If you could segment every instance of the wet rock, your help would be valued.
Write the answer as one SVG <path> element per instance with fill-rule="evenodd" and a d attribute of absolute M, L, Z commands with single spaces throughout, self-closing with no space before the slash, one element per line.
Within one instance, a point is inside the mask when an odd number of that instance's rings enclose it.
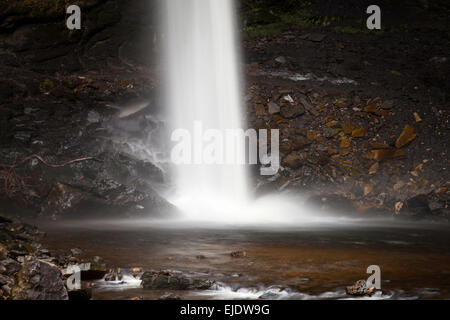
<path fill-rule="evenodd" d="M 68 300 L 68 294 L 64 284 L 60 270 L 56 266 L 44 261 L 27 256 L 17 277 L 17 284 L 12 289 L 12 298 L 15 300 Z"/>
<path fill-rule="evenodd" d="M 123 279 L 123 275 L 120 268 L 116 268 L 112 270 L 104 276 L 104 281 L 110 282 L 113 281 L 120 281 Z"/>
<path fill-rule="evenodd" d="M 301 105 L 294 105 L 290 104 L 282 107 L 280 112 L 283 117 L 286 118 L 295 118 L 304 114 L 305 112 L 305 110 L 303 106 Z"/>
<path fill-rule="evenodd" d="M 2 273 L 8 275 L 13 275 L 20 271 L 21 269 L 21 264 L 15 260 L 9 258 L 0 262 L 0 263 L 5 269 L 6 270 Z"/>
<path fill-rule="evenodd" d="M 293 152 L 288 155 L 282 160 L 282 164 L 286 166 L 294 169 L 299 168 L 304 164 L 305 160 L 305 158 L 303 154 L 298 152 Z"/>
<path fill-rule="evenodd" d="M 181 275 L 171 273 L 166 271 L 161 272 L 146 272 L 141 276 L 142 284 L 144 289 L 161 290 L 161 289 L 176 290 L 189 290 L 191 283 L 190 279 Z"/>
<path fill-rule="evenodd" d="M 346 287 L 346 293 L 353 296 L 360 296 L 371 295 L 375 292 L 375 288 L 373 287 L 368 287 L 366 283 L 366 280 L 358 280 L 354 285 Z"/>
<path fill-rule="evenodd" d="M 0 217 L 0 222 L 1 224 L 6 223 L 12 223 L 12 220 L 9 219 L 5 217 L 1 216 Z"/>
<path fill-rule="evenodd" d="M 162 271 L 158 272 L 153 271 L 149 272 L 145 272 L 141 277 L 143 289 L 158 290 L 205 290 L 210 288 L 214 283 L 208 280 L 199 279 L 195 279 L 189 278 L 181 274 L 171 272 L 167 271 Z"/>
<path fill-rule="evenodd" d="M 0 245 L 0 260 L 6 259 L 8 255 L 8 251 L 1 243 Z"/>
<path fill-rule="evenodd" d="M 247 257 L 247 253 L 244 251 L 234 251 L 230 253 L 230 256 L 233 258 L 243 258 Z"/>
<path fill-rule="evenodd" d="M 57 215 L 62 214 L 72 209 L 82 201 L 88 197 L 85 193 L 80 190 L 61 183 L 56 183 L 47 197 L 44 201 L 41 207 L 41 213 L 45 215 Z"/>
<path fill-rule="evenodd" d="M 280 56 L 276 58 L 275 57 L 275 61 L 281 64 L 285 64 L 287 61 L 287 60 L 284 56 Z"/>
<path fill-rule="evenodd" d="M 355 207 L 352 201 L 344 196 L 332 194 L 327 194 L 323 195 L 315 195 L 310 197 L 305 203 L 305 205 L 318 209 L 322 212 L 326 214 L 333 214 L 341 216 L 352 216 L 355 212 Z"/>
<path fill-rule="evenodd" d="M 181 298 L 177 295 L 173 293 L 166 293 L 160 297 L 159 300 L 181 300 Z"/>
<path fill-rule="evenodd" d="M 428 202 L 427 195 L 418 195 L 405 201 L 403 206 L 400 211 L 401 216 L 413 219 L 420 219 L 428 217 L 432 214 Z"/>
<path fill-rule="evenodd" d="M 114 180 L 110 179 L 101 179 L 92 182 L 88 185 L 82 185 L 75 187 L 60 183 L 56 183 L 49 195 L 44 201 L 41 207 L 41 215 L 54 217 L 61 216 L 77 215 L 77 217 L 97 217 L 126 216 L 161 215 L 170 216 L 176 212 L 176 208 L 169 203 L 154 191 L 149 189 L 146 192 L 140 191 L 134 186 L 121 184 Z"/>
<path fill-rule="evenodd" d="M 269 102 L 268 107 L 269 114 L 276 114 L 280 112 L 280 106 L 277 104 L 273 102 Z"/>
<path fill-rule="evenodd" d="M 339 131 L 337 129 L 329 127 L 325 127 L 323 130 L 323 134 L 325 138 L 329 138 L 328 139 L 333 137 L 337 135 Z"/>
<path fill-rule="evenodd" d="M 83 253 L 84 252 L 80 249 L 78 248 L 74 248 L 70 250 L 72 255 L 76 256 L 77 255 L 82 255 Z"/>
<path fill-rule="evenodd" d="M 135 268 L 131 268 L 130 271 L 133 276 L 134 277 L 138 276 L 143 270 L 141 269 L 143 268 L 137 267 L 133 267 Z"/>
<path fill-rule="evenodd" d="M 86 301 L 91 300 L 92 296 L 92 288 L 81 288 L 83 289 L 76 290 L 72 290 L 68 292 L 68 299 L 72 301 Z"/>
<path fill-rule="evenodd" d="M 90 123 L 96 123 L 100 122 L 100 118 L 101 118 L 99 113 L 95 111 L 91 110 L 88 114 L 87 121 Z"/>
<path fill-rule="evenodd" d="M 321 42 L 325 39 L 326 35 L 317 33 L 311 33 L 313 34 L 308 34 L 305 39 L 313 42 Z"/>

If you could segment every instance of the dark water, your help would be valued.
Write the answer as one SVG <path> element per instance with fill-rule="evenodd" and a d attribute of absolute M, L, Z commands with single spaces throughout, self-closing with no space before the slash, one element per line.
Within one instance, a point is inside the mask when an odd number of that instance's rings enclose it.
<path fill-rule="evenodd" d="M 349 298 L 345 293 L 345 287 L 369 276 L 365 271 L 369 265 L 378 265 L 381 269 L 382 291 L 370 299 L 450 299 L 450 229 L 444 226 L 400 225 L 391 223 L 358 225 L 350 223 L 341 223 L 330 225 L 313 225 L 301 227 L 273 226 L 269 227 L 200 227 L 149 222 L 135 222 L 97 222 L 48 224 L 39 226 L 49 234 L 45 241 L 46 246 L 56 253 L 76 247 L 81 248 L 86 256 L 102 256 L 108 265 L 124 268 L 141 267 L 145 269 L 179 271 L 197 277 L 215 280 L 218 285 L 213 290 L 197 292 L 175 292 L 183 298 L 210 299 L 326 299 Z M 165 292 L 140 289 L 138 281 L 130 281 L 124 285 L 108 285 L 102 280 L 94 283 L 93 298 L 98 299 L 128 299 L 138 296 L 155 300 Z M 229 255 L 234 251 L 245 251 L 246 257 L 234 258 Z"/>

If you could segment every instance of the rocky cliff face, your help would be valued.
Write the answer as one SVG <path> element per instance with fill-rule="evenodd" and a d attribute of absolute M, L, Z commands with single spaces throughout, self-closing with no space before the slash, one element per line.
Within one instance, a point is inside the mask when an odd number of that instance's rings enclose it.
<path fill-rule="evenodd" d="M 24 210 L 33 215 L 57 216 L 72 213 L 110 212 L 108 213 L 139 215 L 166 211 L 171 208 L 155 191 L 155 186 L 165 181 L 163 168 L 155 162 L 155 156 L 148 153 L 147 148 L 152 149 L 151 132 L 161 125 L 153 116 L 157 107 L 152 91 L 157 84 L 152 58 L 157 52 L 157 39 L 154 25 L 155 1 L 92 0 L 71 2 L 62 0 L 46 1 L 24 1 L 1 1 L 0 7 L 0 179 L 2 186 L 0 193 L 1 211 L 6 214 Z M 81 8 L 82 30 L 69 30 L 66 26 L 66 6 L 77 3 Z M 134 111 L 124 112 L 122 102 L 141 99 L 145 108 L 138 115 Z"/>

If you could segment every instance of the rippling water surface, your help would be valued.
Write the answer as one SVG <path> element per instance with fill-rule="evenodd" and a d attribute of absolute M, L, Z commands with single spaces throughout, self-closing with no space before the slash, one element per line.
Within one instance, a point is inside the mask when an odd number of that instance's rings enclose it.
<path fill-rule="evenodd" d="M 202 291 L 174 292 L 184 299 L 347 299 L 352 297 L 345 295 L 345 286 L 353 284 L 357 280 L 367 278 L 366 269 L 369 265 L 380 265 L 383 290 L 369 299 L 423 299 L 450 298 L 450 253 L 448 247 L 450 243 L 449 227 L 392 224 L 394 222 L 356 224 L 349 221 L 327 225 L 323 224 L 292 228 L 285 226 L 225 226 L 212 225 L 197 227 L 193 225 L 144 221 L 138 222 L 92 222 L 75 223 L 70 222 L 42 225 L 42 229 L 48 233 L 46 244 L 49 249 L 60 252 L 76 247 L 81 248 L 87 256 L 101 255 L 107 264 L 123 268 L 141 267 L 147 269 L 179 271 L 197 277 L 216 280 L 214 290 Z M 107 283 L 103 281 L 96 282 L 93 297 L 97 299 L 127 299 L 138 296 L 155 300 L 167 291 L 142 290 L 138 279 L 125 276 L 125 283 Z M 246 256 L 241 258 L 230 257 L 232 251 L 245 251 Z"/>

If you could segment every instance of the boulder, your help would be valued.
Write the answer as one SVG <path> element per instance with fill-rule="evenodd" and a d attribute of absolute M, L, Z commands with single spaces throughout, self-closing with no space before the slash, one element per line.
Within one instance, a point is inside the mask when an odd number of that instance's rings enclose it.
<path fill-rule="evenodd" d="M 360 296 L 371 295 L 375 292 L 375 288 L 373 287 L 368 287 L 366 283 L 366 280 L 358 280 L 354 285 L 346 287 L 346 293 L 350 295 L 356 296 Z"/>
<path fill-rule="evenodd" d="M 159 271 L 161 272 L 150 271 L 143 274 L 141 278 L 143 288 L 153 290 L 206 290 L 210 288 L 213 284 L 213 282 L 209 280 L 199 279 L 194 279 L 187 277 L 182 274 L 175 273 L 167 271 Z"/>
<path fill-rule="evenodd" d="M 400 211 L 401 216 L 412 219 L 421 219 L 429 217 L 432 213 L 429 204 L 428 200 L 426 195 L 417 195 L 405 201 L 403 206 Z"/>
<path fill-rule="evenodd" d="M 11 295 L 13 300 L 68 300 L 68 293 L 64 284 L 60 270 L 54 265 L 44 261 L 36 259 L 28 255 L 25 259 L 21 269 L 17 276 L 17 283 L 12 289 Z"/>

